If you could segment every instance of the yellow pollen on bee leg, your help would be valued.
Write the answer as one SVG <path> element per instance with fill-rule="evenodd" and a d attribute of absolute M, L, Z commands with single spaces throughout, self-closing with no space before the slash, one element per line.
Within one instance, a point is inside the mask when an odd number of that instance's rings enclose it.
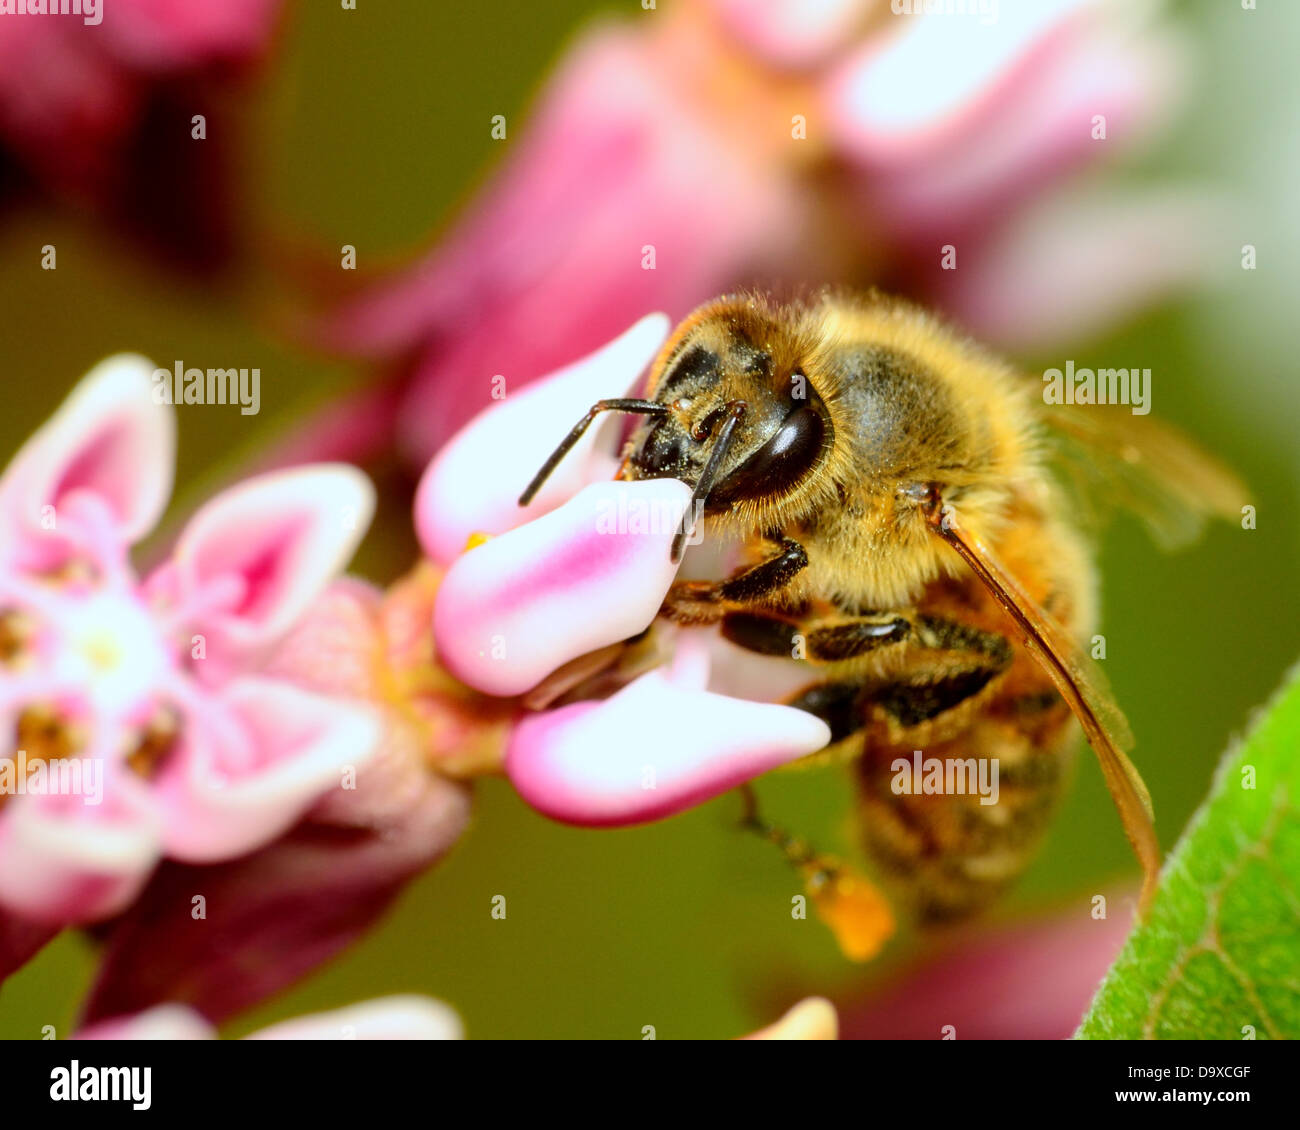
<path fill-rule="evenodd" d="M 876 887 L 861 875 L 838 864 L 827 865 L 826 861 L 814 860 L 802 868 L 807 892 L 819 917 L 831 931 L 845 957 L 856 962 L 867 961 L 877 954 L 895 930 L 895 920 L 886 900 Z"/>

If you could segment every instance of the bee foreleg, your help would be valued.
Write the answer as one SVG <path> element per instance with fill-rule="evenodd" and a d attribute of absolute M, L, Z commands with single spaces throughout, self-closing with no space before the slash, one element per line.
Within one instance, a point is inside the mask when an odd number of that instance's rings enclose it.
<path fill-rule="evenodd" d="M 689 581 L 675 583 L 665 598 L 660 614 L 678 623 L 691 624 L 712 623 L 724 618 L 729 611 L 741 608 L 771 596 L 788 586 L 791 580 L 808 565 L 807 553 L 801 544 L 786 536 L 771 539 L 782 548 L 776 555 L 744 570 L 723 582 Z"/>
<path fill-rule="evenodd" d="M 863 713 L 861 702 L 863 695 L 863 686 L 859 681 L 815 683 L 785 700 L 785 704 L 812 714 L 826 722 L 831 731 L 831 744 L 836 745 L 860 732 L 863 725 Z"/>
<path fill-rule="evenodd" d="M 777 555 L 749 568 L 719 585 L 719 594 L 722 600 L 736 604 L 748 604 L 768 597 L 786 587 L 794 577 L 808 565 L 808 556 L 802 544 L 788 537 L 780 537 L 779 542 L 781 550 Z"/>

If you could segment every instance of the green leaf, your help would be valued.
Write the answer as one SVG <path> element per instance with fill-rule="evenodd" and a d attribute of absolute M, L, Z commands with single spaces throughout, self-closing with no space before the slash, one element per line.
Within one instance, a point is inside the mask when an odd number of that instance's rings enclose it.
<path fill-rule="evenodd" d="M 1265 707 L 1247 740 L 1223 758 L 1206 804 L 1197 812 L 1164 868 L 1158 893 L 1147 920 L 1134 930 L 1099 989 L 1076 1035 L 1088 1039 L 1231 1039 L 1300 1038 L 1300 670 L 1294 668 L 1281 692 Z"/>

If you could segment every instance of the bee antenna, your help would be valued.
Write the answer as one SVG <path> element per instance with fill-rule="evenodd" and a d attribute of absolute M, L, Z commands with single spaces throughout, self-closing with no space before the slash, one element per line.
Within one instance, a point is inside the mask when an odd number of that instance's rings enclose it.
<path fill-rule="evenodd" d="M 716 439 L 708 460 L 695 486 L 681 525 L 674 538 L 671 550 L 671 559 L 674 563 L 680 560 L 687 536 L 694 530 L 696 513 L 702 508 L 715 482 L 719 468 L 730 445 L 736 426 L 745 413 L 747 406 L 744 401 L 732 401 L 727 404 L 727 417 Z"/>
<path fill-rule="evenodd" d="M 582 436 L 597 414 L 604 411 L 618 411 L 663 417 L 669 412 L 667 406 L 651 400 L 637 399 L 605 399 L 595 403 L 578 422 L 540 468 L 519 498 L 518 505 L 525 506 L 530 503 L 551 473 Z"/>

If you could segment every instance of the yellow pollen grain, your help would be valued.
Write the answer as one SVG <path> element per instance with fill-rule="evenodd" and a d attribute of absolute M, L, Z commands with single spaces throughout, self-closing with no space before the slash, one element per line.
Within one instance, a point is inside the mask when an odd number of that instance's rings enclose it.
<path fill-rule="evenodd" d="M 886 900 L 868 880 L 852 871 L 839 866 L 829 874 L 815 863 L 805 870 L 806 888 L 819 917 L 831 931 L 845 957 L 856 962 L 866 961 L 875 956 L 895 930 L 895 920 Z"/>

